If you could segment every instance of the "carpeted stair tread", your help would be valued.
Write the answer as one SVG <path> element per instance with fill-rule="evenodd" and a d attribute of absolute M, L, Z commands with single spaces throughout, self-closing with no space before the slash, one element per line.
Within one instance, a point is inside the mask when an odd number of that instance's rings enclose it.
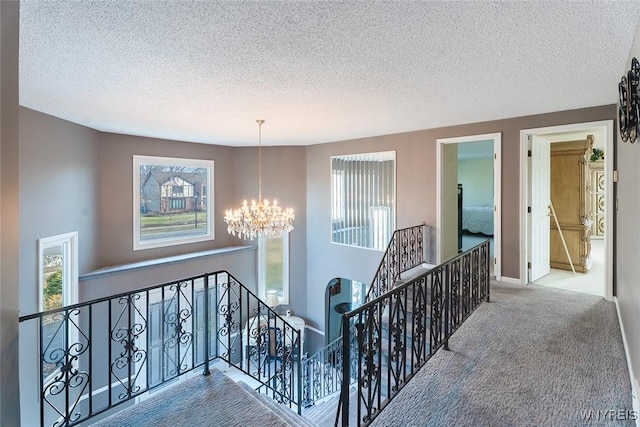
<path fill-rule="evenodd" d="M 293 426 L 308 427 L 316 427 L 316 425 L 285 406 L 276 402 L 271 398 L 264 394 L 258 392 L 243 381 L 240 381 L 236 383 L 243 388 L 247 392 L 257 398 L 271 410 Z"/>
<path fill-rule="evenodd" d="M 337 392 L 332 397 L 303 410 L 303 415 L 310 420 L 316 425 L 321 427 L 334 425 L 340 399 L 340 392 Z M 356 387 L 352 385 L 350 388 L 350 405 L 357 405 L 357 391 Z M 357 425 L 356 416 L 357 411 L 354 406 L 350 411 L 350 418 L 349 425 L 355 426 Z"/>
<path fill-rule="evenodd" d="M 178 425 L 184 425 L 189 427 L 219 425 L 224 426 L 277 426 L 284 427 L 292 425 L 272 411 L 261 401 L 247 392 L 222 372 L 212 368 L 210 376 L 200 375 L 180 383 L 139 404 L 133 405 L 92 425 L 96 427 L 174 427 Z"/>

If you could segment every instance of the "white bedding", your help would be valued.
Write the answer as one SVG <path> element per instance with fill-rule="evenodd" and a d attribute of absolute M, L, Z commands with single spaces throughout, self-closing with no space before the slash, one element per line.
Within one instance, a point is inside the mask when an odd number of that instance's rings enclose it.
<path fill-rule="evenodd" d="M 493 206 L 463 206 L 462 221 L 462 229 L 474 233 L 481 233 L 489 236 L 494 234 L 493 225 Z"/>

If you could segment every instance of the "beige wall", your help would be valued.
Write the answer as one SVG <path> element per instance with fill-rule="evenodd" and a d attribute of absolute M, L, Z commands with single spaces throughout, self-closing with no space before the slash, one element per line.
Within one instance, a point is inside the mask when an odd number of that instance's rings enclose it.
<path fill-rule="evenodd" d="M 640 375 L 640 264 L 638 260 L 640 253 L 640 227 L 638 223 L 638 214 L 640 210 L 640 199 L 638 195 L 638 186 L 640 182 L 640 143 L 631 144 L 622 142 L 618 135 L 616 143 L 617 155 L 617 168 L 619 172 L 619 180 L 617 187 L 618 206 L 616 221 L 616 293 L 622 321 L 625 331 L 632 368 L 636 383 L 636 392 L 638 392 L 638 379 Z M 632 57 L 640 58 L 640 27 L 638 28 L 628 62 L 620 74 L 626 73 L 630 69 Z"/>
<path fill-rule="evenodd" d="M 612 105 L 598 107 L 538 115 L 367 138 L 309 146 L 307 152 L 307 220 L 310 225 L 307 234 L 307 308 L 309 320 L 314 326 L 321 327 L 324 323 L 324 303 L 319 304 L 323 299 L 327 283 L 334 277 L 344 277 L 370 284 L 382 253 L 331 244 L 329 236 L 330 224 L 330 174 L 329 158 L 334 155 L 391 150 L 397 150 L 397 226 L 401 228 L 425 222 L 435 227 L 436 220 L 436 139 L 502 132 L 502 273 L 505 277 L 519 279 L 519 273 L 519 158 L 520 130 L 541 127 L 614 119 L 617 109 Z"/>
<path fill-rule="evenodd" d="M 19 274 L 18 255 L 19 196 L 18 183 L 19 173 L 18 164 L 19 148 L 18 129 L 18 66 L 19 2 L 4 2 L 0 3 L 0 182 L 0 361 L 0 426 L 20 426 L 19 398 L 20 392 L 18 377 L 18 291 Z"/>

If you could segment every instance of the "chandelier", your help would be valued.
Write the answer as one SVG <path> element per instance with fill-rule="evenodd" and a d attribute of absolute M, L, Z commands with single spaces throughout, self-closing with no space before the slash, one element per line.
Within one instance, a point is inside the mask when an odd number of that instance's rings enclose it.
<path fill-rule="evenodd" d="M 293 223 L 295 216 L 292 208 L 282 209 L 274 198 L 273 203 L 262 199 L 262 180 L 261 127 L 265 120 L 257 120 L 259 128 L 258 165 L 258 201 L 252 200 L 250 205 L 245 199 L 240 208 L 226 210 L 224 219 L 228 226 L 227 230 L 232 235 L 238 235 L 239 238 L 253 240 L 259 236 L 271 237 L 280 236 L 293 230 Z"/>

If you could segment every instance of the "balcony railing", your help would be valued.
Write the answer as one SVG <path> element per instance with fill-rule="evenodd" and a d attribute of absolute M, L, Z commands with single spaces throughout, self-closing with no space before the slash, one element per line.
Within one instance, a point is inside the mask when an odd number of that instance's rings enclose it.
<path fill-rule="evenodd" d="M 489 300 L 490 291 L 489 280 L 489 240 L 394 288 L 388 292 L 343 315 L 342 320 L 342 341 L 343 345 L 342 378 L 356 378 L 355 392 L 351 392 L 349 382 L 342 382 L 340 404 L 336 420 L 341 420 L 342 426 L 355 425 L 368 425 L 441 346 L 448 349 L 448 341 L 453 332 L 460 326 L 484 299 Z"/>
<path fill-rule="evenodd" d="M 423 224 L 396 230 L 394 232 L 366 294 L 365 303 L 389 291 L 400 278 L 402 274 L 425 263 L 426 259 L 425 243 L 428 238 L 428 226 Z M 305 407 L 311 406 L 317 401 L 339 391 L 342 384 L 342 368 L 343 356 L 342 339 L 338 338 L 311 356 L 304 359 L 302 363 L 303 377 L 303 403 Z M 355 350 L 355 339 L 351 339 L 351 351 Z M 356 377 L 352 375 L 351 382 L 355 382 Z"/>
<path fill-rule="evenodd" d="M 221 360 L 244 372 L 260 384 L 260 390 L 276 400 L 300 411 L 302 388 L 297 386 L 301 381 L 300 356 L 300 333 L 272 310 L 254 294 L 226 271 L 220 271 L 31 315 L 20 317 L 20 341 L 34 343 L 31 348 L 20 355 L 23 365 L 36 366 L 24 384 L 37 384 L 37 388 L 22 387 L 22 408 L 38 408 L 38 423 L 42 426 L 72 426 L 106 411 L 137 399 L 142 399 L 149 393 L 178 380 L 188 373 L 200 371 L 208 375 L 210 362 Z"/>

